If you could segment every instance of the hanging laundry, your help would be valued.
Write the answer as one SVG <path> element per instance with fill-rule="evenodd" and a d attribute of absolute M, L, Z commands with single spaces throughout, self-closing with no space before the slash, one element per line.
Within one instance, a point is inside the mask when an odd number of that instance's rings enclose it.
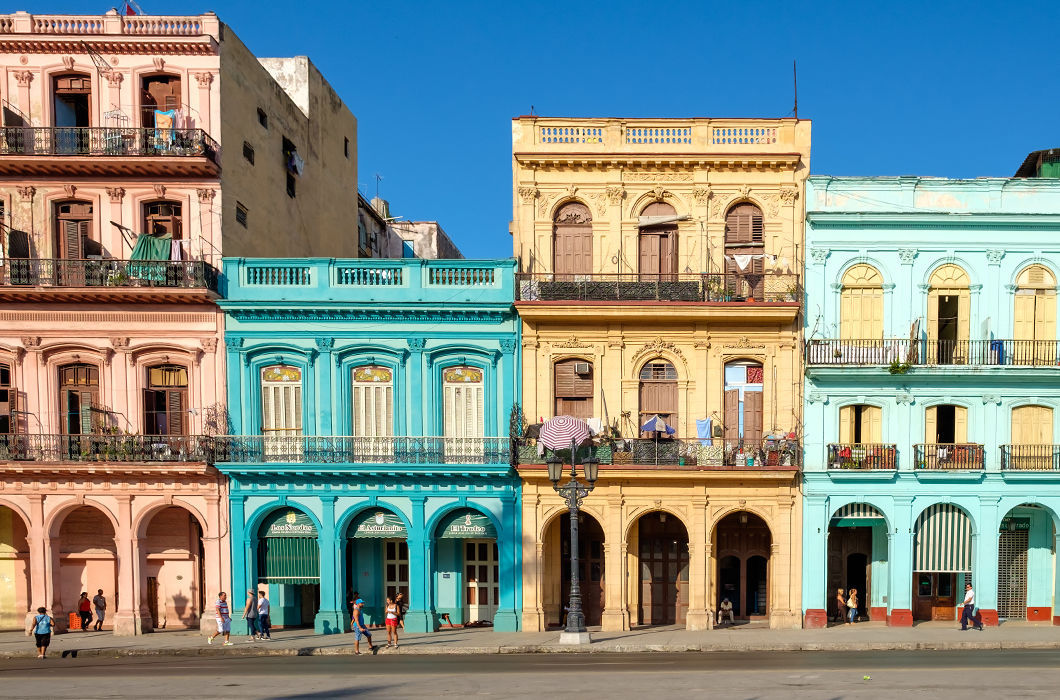
<path fill-rule="evenodd" d="M 706 446 L 712 446 L 712 421 L 711 417 L 706 419 L 696 419 L 696 425 L 697 437 L 701 445 Z"/>
<path fill-rule="evenodd" d="M 175 141 L 176 121 L 177 115 L 176 110 L 166 110 L 168 111 L 155 110 L 154 114 L 155 118 L 155 132 L 154 137 L 158 146 L 164 145 L 171 146 Z"/>
<path fill-rule="evenodd" d="M 733 255 L 733 260 L 740 271 L 745 271 L 750 265 L 752 261 L 756 256 L 752 255 Z"/>
<path fill-rule="evenodd" d="M 587 423 L 591 435 L 594 436 L 599 434 L 603 432 L 603 426 L 601 418 L 588 418 Z"/>

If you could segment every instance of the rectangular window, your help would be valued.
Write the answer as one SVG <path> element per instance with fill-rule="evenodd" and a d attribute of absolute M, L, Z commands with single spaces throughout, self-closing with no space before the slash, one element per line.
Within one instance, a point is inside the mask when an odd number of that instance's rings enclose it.
<path fill-rule="evenodd" d="M 259 124 L 263 127 L 267 129 L 268 127 L 268 117 L 264 110 L 258 107 L 257 113 Z"/>
<path fill-rule="evenodd" d="M 0 435 L 11 433 L 15 432 L 15 402 L 16 392 L 12 386 L 11 377 L 11 370 L 9 366 L 5 364 L 0 364 Z"/>
<path fill-rule="evenodd" d="M 236 204 L 236 221 L 243 226 L 247 228 L 248 211 L 246 207 L 241 203 L 237 201 Z"/>
<path fill-rule="evenodd" d="M 350 141 L 348 137 L 344 138 L 344 154 L 347 159 L 350 157 Z"/>
<path fill-rule="evenodd" d="M 296 197 L 296 181 L 294 175 L 289 172 L 286 175 L 286 191 L 288 196 L 292 198 Z"/>
<path fill-rule="evenodd" d="M 148 435 L 185 435 L 187 431 L 187 422 L 186 418 L 188 375 L 186 367 L 171 365 L 161 365 L 148 368 L 148 386 L 144 392 L 144 413 L 145 421 L 144 432 Z"/>
<path fill-rule="evenodd" d="M 254 164 L 255 158 L 255 154 L 254 149 L 250 143 L 245 141 L 243 144 L 243 156 L 249 163 Z"/>

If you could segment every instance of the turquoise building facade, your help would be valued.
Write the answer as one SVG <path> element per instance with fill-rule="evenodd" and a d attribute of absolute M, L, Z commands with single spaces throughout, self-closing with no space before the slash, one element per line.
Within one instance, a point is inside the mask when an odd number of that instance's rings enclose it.
<path fill-rule="evenodd" d="M 1054 620 L 1057 591 L 1056 557 L 1060 488 L 1060 360 L 1057 341 L 1057 280 L 1060 276 L 1060 181 L 1034 178 L 984 178 L 973 180 L 906 177 L 845 178 L 816 176 L 808 179 L 804 416 L 805 424 L 803 602 L 804 626 L 823 627 L 836 616 L 836 589 L 859 589 L 859 616 L 903 626 L 918 620 L 958 620 L 966 582 L 972 582 L 985 623 L 997 624 L 999 619 Z"/>
<path fill-rule="evenodd" d="M 225 259 L 223 287 L 226 333 L 230 435 L 216 439 L 215 465 L 228 479 L 235 602 L 249 589 L 268 590 L 275 626 L 312 626 L 318 634 L 349 630 L 349 604 L 355 595 L 365 600 L 368 623 L 380 623 L 386 597 L 405 594 L 407 631 L 432 631 L 446 624 L 484 623 L 504 631 L 518 630 L 521 595 L 519 482 L 509 461 L 509 416 L 519 391 L 519 328 L 513 306 L 514 260 L 429 260 Z"/>

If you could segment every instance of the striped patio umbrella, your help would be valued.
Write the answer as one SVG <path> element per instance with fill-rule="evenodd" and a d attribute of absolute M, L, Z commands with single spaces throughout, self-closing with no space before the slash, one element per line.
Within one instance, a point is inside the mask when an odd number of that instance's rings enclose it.
<path fill-rule="evenodd" d="M 540 430 L 539 441 L 547 447 L 554 450 L 570 448 L 572 440 L 577 446 L 590 437 L 590 431 L 588 425 L 585 421 L 568 416 L 558 416 L 542 423 Z"/>

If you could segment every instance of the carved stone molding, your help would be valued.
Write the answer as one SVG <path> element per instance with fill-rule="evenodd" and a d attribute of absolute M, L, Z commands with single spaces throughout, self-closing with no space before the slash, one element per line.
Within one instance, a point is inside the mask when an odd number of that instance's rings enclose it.
<path fill-rule="evenodd" d="M 226 345 L 229 349 L 238 350 L 242 348 L 244 344 L 245 338 L 241 336 L 230 336 L 232 335 L 226 337 L 225 342 Z"/>
<path fill-rule="evenodd" d="M 702 205 L 707 204 L 712 195 L 712 190 L 708 187 L 698 187 L 692 189 L 692 195 L 697 204 Z"/>
<path fill-rule="evenodd" d="M 666 197 L 671 196 L 662 186 L 658 186 L 652 189 L 651 189 L 649 193 L 655 202 L 660 202 L 664 201 Z"/>
<path fill-rule="evenodd" d="M 911 405 L 914 401 L 914 397 L 912 393 L 908 392 L 898 392 L 895 396 L 896 404 L 901 405 Z"/>
<path fill-rule="evenodd" d="M 511 354 L 515 352 L 517 346 L 515 340 L 510 338 L 501 339 L 499 344 L 501 349 L 503 353 Z"/>
<path fill-rule="evenodd" d="M 217 338 L 205 338 L 200 341 L 200 349 L 205 353 L 215 353 L 217 346 Z"/>
<path fill-rule="evenodd" d="M 626 182 L 683 182 L 692 180 L 692 173 L 688 172 L 670 172 L 648 171 L 627 171 L 623 173 L 622 179 Z"/>
<path fill-rule="evenodd" d="M 1002 249 L 991 249 L 986 251 L 986 257 L 990 265 L 1000 265 L 1001 262 L 1005 255 L 1005 251 Z"/>
<path fill-rule="evenodd" d="M 657 337 L 652 341 L 647 343 L 633 355 L 633 362 L 636 363 L 640 358 L 650 354 L 665 352 L 673 354 L 687 367 L 687 362 L 681 349 L 675 343 L 666 341 L 661 337 Z"/>
<path fill-rule="evenodd" d="M 571 183 L 566 189 L 567 196 L 571 197 L 575 197 L 577 192 L 579 188 Z"/>
<path fill-rule="evenodd" d="M 901 264 L 906 265 L 911 265 L 914 261 L 918 252 L 916 249 L 908 248 L 900 248 L 897 252 Z"/>
<path fill-rule="evenodd" d="M 1002 400 L 1001 396 L 996 394 L 984 394 L 982 397 L 982 402 L 985 404 L 995 404 L 999 405 Z"/>
<path fill-rule="evenodd" d="M 605 195 L 609 204 L 612 205 L 619 205 L 624 197 L 626 192 L 622 186 L 607 186 L 605 190 Z"/>
<path fill-rule="evenodd" d="M 205 204 L 212 203 L 216 195 L 216 190 L 211 188 L 200 188 L 196 190 L 199 202 Z"/>
<path fill-rule="evenodd" d="M 534 186 L 520 186 L 518 189 L 519 196 L 523 204 L 528 205 L 532 204 L 539 194 L 539 190 Z"/>
<path fill-rule="evenodd" d="M 761 199 L 767 214 L 771 217 L 776 217 L 779 213 L 781 202 L 779 193 L 771 193 L 762 197 Z"/>
<path fill-rule="evenodd" d="M 64 184 L 63 189 L 67 197 L 71 198 L 75 196 L 77 189 L 76 185 L 68 184 Z"/>
<path fill-rule="evenodd" d="M 407 343 L 410 350 L 415 351 L 420 351 L 424 350 L 426 342 L 425 338 L 411 338 L 407 339 Z"/>
<path fill-rule="evenodd" d="M 745 185 L 741 186 L 738 191 L 740 196 L 746 198 L 750 196 L 751 190 L 751 186 L 745 184 Z"/>
<path fill-rule="evenodd" d="M 111 347 L 117 350 L 128 350 L 130 342 L 130 337 L 111 337 L 110 340 Z"/>
<path fill-rule="evenodd" d="M 165 185 L 158 184 L 153 185 L 153 189 L 156 195 L 160 197 L 164 197 L 167 189 Z"/>
<path fill-rule="evenodd" d="M 826 248 L 814 247 L 809 250 L 811 258 L 816 265 L 824 265 L 830 253 L 830 250 Z"/>
<path fill-rule="evenodd" d="M 604 192 L 600 192 L 596 193 L 590 193 L 588 197 L 598 215 L 602 217 L 606 215 L 608 203 Z"/>
<path fill-rule="evenodd" d="M 165 63 L 166 63 L 164 59 L 160 57 L 156 57 L 152 60 L 156 71 L 164 71 L 165 67 Z"/>
<path fill-rule="evenodd" d="M 721 346 L 725 349 L 765 349 L 767 345 L 752 343 L 748 336 L 742 336 L 736 343 L 728 344 Z"/>
<path fill-rule="evenodd" d="M 110 203 L 121 203 L 126 193 L 125 189 L 121 187 L 109 187 L 105 189 L 110 199 Z"/>
<path fill-rule="evenodd" d="M 28 202 L 32 201 L 36 192 L 36 188 L 32 186 L 19 186 L 16 188 L 21 199 Z"/>
<path fill-rule="evenodd" d="M 317 349 L 323 352 L 332 351 L 334 344 L 334 337 L 317 337 L 315 340 Z"/>
<path fill-rule="evenodd" d="M 34 351 L 39 351 L 42 343 L 42 338 L 38 336 L 24 336 L 20 339 L 22 344 L 27 350 Z"/>
<path fill-rule="evenodd" d="M 110 87 L 115 88 L 120 87 L 124 79 L 124 73 L 112 70 L 104 74 Z"/>
<path fill-rule="evenodd" d="M 587 348 L 591 347 L 589 344 L 582 341 L 572 334 L 566 340 L 552 343 L 552 347 L 557 348 Z"/>
<path fill-rule="evenodd" d="M 64 56 L 61 61 L 67 71 L 72 71 L 74 67 L 75 63 L 75 59 L 71 56 Z"/>
<path fill-rule="evenodd" d="M 782 203 L 786 205 L 793 205 L 795 201 L 799 196 L 798 189 L 793 187 L 782 187 L 779 192 L 779 197 Z"/>
<path fill-rule="evenodd" d="M 32 71 L 26 70 L 19 71 L 15 71 L 13 74 L 19 87 L 29 87 L 35 75 Z"/>
<path fill-rule="evenodd" d="M 191 75 L 198 83 L 201 88 L 209 88 L 214 79 L 214 74 L 210 72 L 196 72 Z"/>
<path fill-rule="evenodd" d="M 807 402 L 812 404 L 815 403 L 827 403 L 829 397 L 825 394 L 820 392 L 812 392 L 807 395 Z"/>

